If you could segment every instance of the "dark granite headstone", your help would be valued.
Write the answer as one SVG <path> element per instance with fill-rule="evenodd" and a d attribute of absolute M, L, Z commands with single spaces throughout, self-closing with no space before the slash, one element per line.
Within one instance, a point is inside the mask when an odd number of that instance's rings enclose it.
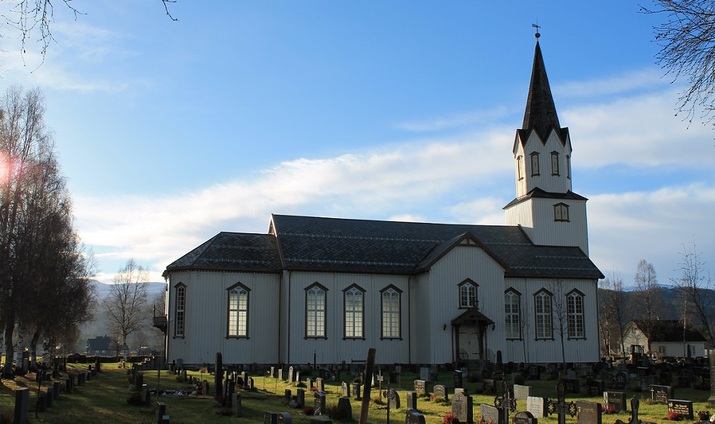
<path fill-rule="evenodd" d="M 694 419 L 693 408 L 693 402 L 688 400 L 668 399 L 668 413 L 673 412 L 678 414 L 681 419 Z"/>
<path fill-rule="evenodd" d="M 602 424 L 602 406 L 600 403 L 577 400 L 576 402 L 577 414 L 577 424 Z"/>
<path fill-rule="evenodd" d="M 603 393 L 604 399 L 604 403 L 607 413 L 618 413 L 622 412 L 627 411 L 626 396 L 624 392 L 617 392 L 607 391 Z"/>
<path fill-rule="evenodd" d="M 405 423 L 408 424 L 425 424 L 425 418 L 423 414 L 422 414 L 418 411 L 413 409 L 409 409 L 406 414 L 406 418 Z"/>
<path fill-rule="evenodd" d="M 235 392 L 232 394 L 231 401 L 232 415 L 235 417 L 239 417 L 241 416 L 242 408 L 242 398 L 240 393 Z"/>
<path fill-rule="evenodd" d="M 512 420 L 512 424 L 538 424 L 538 419 L 533 416 L 530 412 L 526 411 L 522 411 L 517 413 L 516 413 Z"/>
<path fill-rule="evenodd" d="M 530 380 L 540 380 L 540 369 L 538 365 L 530 365 L 528 369 L 527 379 Z"/>
<path fill-rule="evenodd" d="M 564 382 L 564 388 L 566 393 L 580 394 L 580 383 L 578 378 L 567 378 L 563 380 Z"/>
<path fill-rule="evenodd" d="M 278 414 L 276 412 L 270 411 L 264 411 L 264 415 L 263 424 L 277 424 L 277 418 Z"/>
<path fill-rule="evenodd" d="M 277 414 L 277 424 L 292 424 L 292 417 L 290 413 L 286 412 L 282 412 Z"/>
<path fill-rule="evenodd" d="M 675 394 L 673 386 L 659 385 L 651 385 L 650 389 L 651 395 L 651 400 L 655 402 L 660 403 L 667 404 L 669 399 L 673 399 Z"/>
<path fill-rule="evenodd" d="M 452 397 L 451 407 L 451 411 L 460 422 L 461 423 L 473 423 L 473 399 L 463 393 L 457 393 Z"/>
<path fill-rule="evenodd" d="M 483 382 L 483 393 L 486 394 L 496 394 L 496 385 L 494 380 L 492 379 L 484 379 Z"/>
<path fill-rule="evenodd" d="M 325 394 L 317 390 L 314 395 L 314 415 L 322 415 L 326 413 L 326 403 Z"/>
<path fill-rule="evenodd" d="M 628 379 L 628 374 L 624 371 L 620 371 L 615 374 L 612 387 L 617 390 L 625 390 Z"/>
<path fill-rule="evenodd" d="M 29 409 L 29 388 L 21 388 L 15 391 L 14 421 L 14 423 L 23 424 L 27 422 L 28 413 Z"/>
<path fill-rule="evenodd" d="M 292 393 L 290 389 L 285 389 L 284 394 L 284 401 L 286 404 L 290 402 L 292 397 Z"/>
<path fill-rule="evenodd" d="M 588 380 L 587 385 L 588 395 L 592 397 L 598 396 L 602 395 L 605 389 L 605 385 L 603 380 Z"/>
<path fill-rule="evenodd" d="M 361 384 L 356 382 L 352 384 L 353 391 L 354 397 L 356 400 L 360 400 L 362 399 Z"/>
<path fill-rule="evenodd" d="M 352 408 L 351 403 L 349 397 L 342 397 L 338 399 L 337 411 L 338 409 L 338 417 L 342 420 L 353 421 L 352 412 Z"/>
<path fill-rule="evenodd" d="M 453 373 L 453 387 L 456 388 L 463 388 L 463 374 L 461 370 L 454 370 Z"/>
<path fill-rule="evenodd" d="M 301 408 L 301 409 L 305 407 L 305 389 L 301 388 L 300 387 L 297 391 L 296 400 L 297 408 Z"/>

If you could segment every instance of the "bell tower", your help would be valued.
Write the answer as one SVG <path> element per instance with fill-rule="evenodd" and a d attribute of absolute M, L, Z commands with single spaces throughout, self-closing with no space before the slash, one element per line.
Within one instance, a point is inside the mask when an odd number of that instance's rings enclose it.
<path fill-rule="evenodd" d="M 517 130 L 513 148 L 515 166 L 516 198 L 504 207 L 507 225 L 520 225 L 534 243 L 540 245 L 569 246 L 579 246 L 588 256 L 588 239 L 586 215 L 586 198 L 572 192 L 572 181 L 571 162 L 572 148 L 568 128 L 560 126 L 544 63 L 537 32 L 537 37 L 530 83 L 522 128 Z"/>

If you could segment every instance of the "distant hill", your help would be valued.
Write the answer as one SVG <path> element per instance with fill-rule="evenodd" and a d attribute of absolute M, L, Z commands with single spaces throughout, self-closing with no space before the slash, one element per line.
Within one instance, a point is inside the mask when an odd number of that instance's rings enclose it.
<path fill-rule="evenodd" d="M 659 319 L 670 320 L 680 320 L 684 306 L 683 301 L 677 287 L 667 286 L 661 286 L 663 306 L 659 311 Z M 627 320 L 638 319 L 642 317 L 642 306 L 637 297 L 639 294 L 636 290 L 624 291 L 627 302 L 632 306 L 629 311 L 630 315 Z M 715 299 L 715 290 L 707 289 L 702 290 L 703 295 L 711 299 Z M 715 301 L 713 301 L 711 310 L 709 311 L 710 315 L 715 315 Z M 599 293 L 603 290 L 599 288 Z"/>
<path fill-rule="evenodd" d="M 104 283 L 100 281 L 96 280 L 91 280 L 91 284 L 95 287 L 97 295 L 97 300 L 101 302 L 111 291 L 111 284 Z M 148 282 L 148 289 L 149 299 L 152 299 L 155 295 L 159 293 L 163 293 L 166 289 L 166 283 L 160 282 Z"/>

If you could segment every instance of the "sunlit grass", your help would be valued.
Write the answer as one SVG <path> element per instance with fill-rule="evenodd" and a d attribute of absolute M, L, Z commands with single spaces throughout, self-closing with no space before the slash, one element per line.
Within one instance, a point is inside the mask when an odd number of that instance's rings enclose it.
<path fill-rule="evenodd" d="M 172 424 L 189 423 L 210 423 L 263 422 L 264 411 L 289 412 L 295 424 L 308 424 L 311 418 L 298 409 L 292 408 L 284 402 L 284 391 L 289 388 L 294 395 L 297 389 L 295 385 L 262 376 L 253 376 L 256 392 L 242 392 L 242 414 L 240 418 L 230 417 L 230 407 L 215 406 L 212 395 L 166 396 L 152 396 L 149 406 L 128 405 L 129 389 L 129 380 L 126 369 L 120 369 L 117 364 L 103 364 L 102 372 L 82 386 L 76 386 L 72 394 L 64 392 L 51 408 L 35 415 L 35 404 L 37 397 L 37 384 L 34 380 L 34 374 L 28 374 L 27 378 L 18 377 L 14 380 L 4 380 L 0 390 L 0 411 L 14 411 L 14 388 L 19 387 L 30 387 L 30 423 L 74 424 L 91 423 L 143 424 L 156 422 L 155 407 L 157 401 L 164 402 Z M 177 377 L 166 371 L 144 371 L 144 381 L 151 389 L 159 386 L 160 390 L 180 390 L 191 392 L 192 388 L 189 383 L 177 381 Z M 428 397 L 419 397 L 417 408 L 423 413 L 428 424 L 442 424 L 444 415 L 451 411 L 449 402 L 430 401 Z M 405 422 L 406 398 L 408 391 L 412 391 L 414 380 L 419 377 L 412 373 L 403 373 L 398 384 L 393 384 L 401 399 L 401 409 L 390 411 L 390 422 Z M 667 424 L 667 406 L 663 404 L 651 404 L 643 398 L 640 403 L 639 416 L 641 420 Z M 694 401 L 695 422 L 698 410 L 715 410 L 708 405 L 709 391 L 677 388 L 675 398 Z M 494 396 L 481 394 L 482 383 L 465 381 L 465 387 L 474 399 L 474 418 L 477 422 L 480 417 L 480 403 L 494 405 Z M 555 381 L 540 380 L 525 382 L 531 386 L 531 395 L 555 398 Z M 369 423 L 386 424 L 388 412 L 386 402 L 371 402 L 368 417 Z M 340 381 L 326 382 L 326 403 L 329 408 L 337 404 L 340 396 Z M 603 424 L 612 424 L 619 420 L 630 422 L 630 412 L 603 415 Z M 430 392 L 434 383 L 452 387 L 452 373 L 440 373 L 436 381 L 426 384 Z M 208 381 L 213 395 L 213 375 L 196 371 L 189 372 L 189 376 Z M 352 396 L 351 403 L 354 423 L 358 421 L 361 403 Z M 634 395 L 647 399 L 650 393 L 626 389 L 626 396 L 629 401 Z M 602 397 L 568 396 L 567 401 L 579 399 L 602 403 Z M 313 405 L 313 394 L 306 388 L 306 405 Z M 547 424 L 558 422 L 554 415 L 538 421 Z M 526 410 L 526 401 L 517 401 L 517 411 Z M 71 365 L 71 369 L 87 370 L 86 364 Z M 340 378 L 350 384 L 352 378 L 343 372 Z M 371 398 L 376 399 L 379 395 L 378 387 L 372 389 Z M 576 423 L 576 418 L 567 417 L 567 421 Z"/>

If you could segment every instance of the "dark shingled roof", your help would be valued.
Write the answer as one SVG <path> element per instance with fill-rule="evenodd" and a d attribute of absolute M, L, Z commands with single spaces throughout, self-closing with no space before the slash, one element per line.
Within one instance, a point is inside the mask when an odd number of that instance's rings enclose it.
<path fill-rule="evenodd" d="M 588 199 L 569 190 L 565 193 L 559 193 L 547 192 L 537 187 L 525 195 L 518 198 L 516 198 L 503 207 L 504 210 L 514 205 L 525 201 L 532 198 L 564 199 L 579 200 L 588 200 Z"/>
<path fill-rule="evenodd" d="M 272 215 L 272 234 L 220 233 L 169 265 L 164 273 L 179 270 L 207 270 L 263 272 L 279 272 L 283 270 L 402 274 L 412 274 L 424 271 L 461 241 L 467 241 L 482 248 L 504 268 L 506 277 L 580 278 L 597 279 L 604 276 L 578 247 L 535 246 L 520 227 L 458 224 L 444 224 L 346 219 L 281 215 Z"/>
<path fill-rule="evenodd" d="M 236 233 L 222 232 L 215 236 L 167 266 L 166 272 L 181 270 L 209 270 L 232 271 L 280 272 L 282 268 L 275 239 L 272 235 L 264 234 Z"/>
<path fill-rule="evenodd" d="M 657 320 L 651 322 L 652 326 L 651 335 L 648 334 L 648 322 L 641 320 L 636 320 L 632 322 L 636 326 L 649 338 L 651 342 L 681 342 L 685 341 L 694 342 L 704 342 L 707 340 L 700 331 L 689 325 L 684 326 L 682 321 L 678 320 Z"/>
<path fill-rule="evenodd" d="M 528 137 L 528 130 L 535 130 L 541 139 L 545 141 L 550 131 L 555 128 L 563 143 L 569 130 L 560 127 L 555 105 L 551 91 L 539 43 L 537 41 L 535 49 L 534 59 L 522 130 L 520 134 L 523 143 Z"/>

